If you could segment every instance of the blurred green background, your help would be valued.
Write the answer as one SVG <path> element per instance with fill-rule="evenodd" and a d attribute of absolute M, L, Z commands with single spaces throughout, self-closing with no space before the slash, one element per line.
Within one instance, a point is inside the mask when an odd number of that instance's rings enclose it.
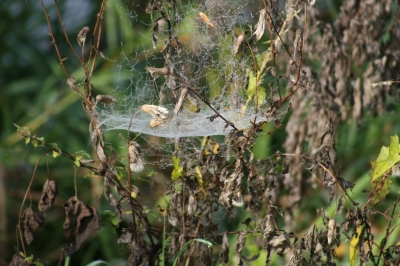
<path fill-rule="evenodd" d="M 48 33 L 48 26 L 39 1 L 0 0 L 0 7 L 0 54 L 1 58 L 0 69 L 0 214 L 0 265 L 8 265 L 14 253 L 14 248 L 17 244 L 16 226 L 21 203 L 39 157 L 45 149 L 27 145 L 17 136 L 15 124 L 30 127 L 37 136 L 44 137 L 47 143 L 57 142 L 59 147 L 72 153 L 82 150 L 93 156 L 88 130 L 89 120 L 82 108 L 81 98 L 66 85 L 66 77 L 60 66 Z M 151 21 L 150 16 L 144 12 L 147 1 L 135 1 L 127 5 L 125 1 L 112 0 L 106 5 L 105 27 L 101 46 L 103 52 L 108 58 L 117 60 L 117 63 L 99 60 L 93 78 L 93 83 L 99 93 L 109 93 L 118 86 L 124 86 L 120 76 L 117 80 L 117 64 L 121 60 L 121 49 L 125 49 L 124 53 L 129 55 L 131 48 L 121 43 L 140 46 L 144 49 L 151 49 L 150 33 Z M 393 108 L 391 112 L 377 117 L 367 117 L 358 124 L 351 122 L 343 125 L 337 133 L 337 143 L 339 163 L 346 179 L 358 183 L 362 177 L 364 184 L 368 176 L 364 174 L 370 169 L 369 162 L 376 158 L 382 145 L 389 145 L 389 136 L 400 133 L 398 119 L 400 110 L 397 102 L 392 102 Z M 47 217 L 44 226 L 36 231 L 34 243 L 28 248 L 27 252 L 53 264 L 58 260 L 60 250 L 65 241 L 62 231 L 62 226 L 65 216 L 62 206 L 74 193 L 73 186 L 74 167 L 71 161 L 61 157 L 55 159 L 49 155 L 39 164 L 31 194 L 35 209 L 39 200 L 43 183 L 48 177 L 57 181 L 59 185 L 59 194 L 52 210 Z M 123 264 L 128 248 L 116 245 L 116 236 L 111 223 L 103 222 L 101 230 L 94 235 L 95 241 L 91 241 L 73 256 L 71 265 L 84 265 L 94 260 L 103 259 L 114 265 Z M 84 25 L 93 28 L 99 7 L 98 1 L 60 1 L 59 5 L 64 19 L 64 24 L 71 41 L 77 51 L 76 34 Z M 83 202 L 94 205 L 100 210 L 111 209 L 102 196 L 98 202 L 102 190 L 101 180 L 97 177 L 85 177 L 87 170 L 77 168 L 78 195 Z M 45 1 L 46 6 L 60 50 L 68 59 L 64 62 L 71 75 L 78 80 L 83 78 L 80 64 L 74 57 L 66 43 L 61 29 L 53 2 Z M 144 176 L 136 182 L 146 194 L 151 190 L 147 207 L 152 208 L 149 217 L 155 221 L 159 219 L 153 207 L 163 192 L 163 174 L 168 178 L 168 169 L 153 176 L 156 184 L 151 186 Z M 258 158 L 266 157 L 277 150 L 281 150 L 286 135 L 283 128 L 270 135 L 264 134 L 259 137 L 257 147 L 267 147 L 255 151 Z M 327 21 L 332 20 L 338 12 L 341 1 L 318 1 L 319 7 L 325 12 Z M 118 137 L 118 132 L 106 133 L 107 142 L 113 143 L 115 149 L 123 154 L 123 142 Z M 327 202 L 326 195 L 317 190 L 309 190 L 316 196 Z M 316 209 L 312 202 L 304 204 L 305 208 Z M 399 191 L 400 187 L 395 180 L 392 190 Z M 299 230 L 304 230 L 308 224 L 299 224 Z M 368 196 L 360 193 L 356 196 L 366 199 Z M 132 24 L 133 20 L 141 23 Z M 130 21 L 129 16 L 136 18 Z M 160 230 L 163 224 L 159 221 Z"/>

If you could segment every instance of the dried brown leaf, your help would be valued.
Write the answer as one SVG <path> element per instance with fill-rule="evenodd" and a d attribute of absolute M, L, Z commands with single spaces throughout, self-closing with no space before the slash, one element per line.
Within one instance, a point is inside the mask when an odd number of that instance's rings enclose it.
<path fill-rule="evenodd" d="M 138 143 L 134 142 L 131 142 L 130 141 L 128 150 L 129 154 L 129 160 L 130 168 L 132 172 L 139 172 L 143 170 L 144 168 L 144 162 L 141 153 L 140 145 Z"/>
<path fill-rule="evenodd" d="M 88 205 L 86 205 L 75 197 L 71 197 L 65 205 L 64 203 L 64 207 L 66 214 L 66 219 L 63 225 L 63 230 L 64 234 L 67 238 L 68 246 L 66 250 L 67 255 L 70 255 L 75 252 L 81 247 L 83 243 L 89 239 L 96 230 L 100 229 L 100 225 L 98 216 L 96 208 Z"/>
<path fill-rule="evenodd" d="M 224 233 L 223 238 L 223 240 L 220 254 L 219 255 L 221 264 L 226 265 L 229 261 L 229 251 L 230 251 L 228 238 L 226 233 Z"/>
<path fill-rule="evenodd" d="M 77 41 L 80 46 L 85 43 L 87 34 L 90 32 L 90 28 L 88 27 L 83 27 L 79 32 L 77 36 Z"/>
<path fill-rule="evenodd" d="M 34 240 L 34 236 L 33 235 L 37 228 L 41 227 L 43 225 L 44 221 L 44 217 L 43 217 L 39 214 L 37 214 L 31 207 L 27 209 L 26 209 L 23 214 L 21 218 L 24 220 L 24 229 L 23 229 L 26 242 L 29 244 Z"/>
<path fill-rule="evenodd" d="M 55 198 L 55 197 L 58 193 L 57 183 L 53 180 L 51 180 L 47 179 L 43 187 L 42 194 L 38 205 L 38 209 L 45 218 L 47 212 L 52 206 L 54 202 Z"/>

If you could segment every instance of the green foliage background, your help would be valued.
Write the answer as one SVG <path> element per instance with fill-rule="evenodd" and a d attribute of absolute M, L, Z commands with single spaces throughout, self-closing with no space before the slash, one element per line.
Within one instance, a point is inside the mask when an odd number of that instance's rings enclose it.
<path fill-rule="evenodd" d="M 66 79 L 58 61 L 49 36 L 46 20 L 38 1 L 23 1 L 1 0 L 0 42 L 0 144 L 0 265 L 7 265 L 14 253 L 14 248 L 17 244 L 16 227 L 20 205 L 37 161 L 43 150 L 27 145 L 16 136 L 15 124 L 30 127 L 37 136 L 43 136 L 48 143 L 53 142 L 58 143 L 59 147 L 72 153 L 82 150 L 92 154 L 88 131 L 89 120 L 81 108 L 81 99 L 66 86 Z M 341 126 L 336 139 L 338 151 L 339 163 L 347 180 L 360 184 L 366 184 L 365 189 L 369 189 L 369 161 L 374 160 L 377 156 L 381 147 L 389 144 L 389 136 L 400 133 L 398 120 L 400 109 L 397 102 L 391 101 L 391 112 L 377 117 L 369 116 L 358 123 L 352 122 Z M 72 162 L 60 157 L 56 159 L 48 156 L 39 166 L 32 191 L 33 204 L 37 204 L 43 184 L 47 177 L 57 180 L 60 190 L 56 202 L 45 223 L 35 234 L 36 238 L 29 250 L 33 255 L 53 264 L 58 260 L 59 252 L 65 240 L 61 230 L 65 215 L 62 206 L 74 193 L 73 186 L 74 167 Z M 124 52 L 129 54 L 129 47 L 119 45 L 122 39 L 125 43 L 144 44 L 144 50 L 152 47 L 149 36 L 150 18 L 144 11 L 147 1 L 135 1 L 135 13 L 144 23 L 132 25 L 122 15 L 126 6 L 123 1 L 116 0 L 107 7 L 102 48 L 105 55 L 112 59 L 120 60 L 121 49 L 128 49 Z M 122 246 L 116 246 L 116 237 L 111 221 L 102 220 L 102 229 L 95 234 L 94 239 L 72 257 L 71 265 L 84 265 L 94 260 L 102 259 L 116 265 L 124 262 L 125 254 Z M 97 1 L 60 1 L 60 10 L 66 11 L 63 15 L 65 26 L 72 42 L 76 48 L 75 36 L 82 27 L 94 25 L 98 5 Z M 117 86 L 116 71 L 116 63 L 99 60 L 94 77 L 93 83 L 98 92 L 109 93 Z M 85 177 L 87 171 L 77 168 L 78 193 L 81 199 L 89 204 L 93 204 L 97 201 L 102 189 L 100 181 L 97 177 Z M 286 133 L 282 127 L 271 135 L 260 135 L 255 150 L 257 158 L 264 158 L 277 150 L 283 150 L 282 145 Z M 328 192 L 320 189 L 310 190 L 309 201 L 303 204 L 303 208 L 310 210 L 317 208 L 317 199 L 326 206 L 328 199 Z M 75 79 L 82 78 L 80 64 L 68 53 L 65 63 Z M 326 11 L 327 19 L 332 19 L 337 14 L 340 2 L 327 2 L 319 7 Z M 298 231 L 305 230 L 315 217 L 315 213 L 308 215 L 298 213 Z M 59 25 L 53 2 L 46 3 L 53 25 Z M 107 133 L 107 142 L 120 143 L 116 132 Z M 107 202 L 101 197 L 96 207 L 102 210 L 110 209 Z M 56 40 L 64 40 L 61 28 L 55 26 Z M 70 51 L 65 41 L 58 41 L 61 52 Z M 149 189 L 148 181 L 137 181 L 141 188 L 145 191 Z M 399 181 L 393 180 L 392 192 L 400 191 Z M 154 206 L 148 206 L 154 220 L 159 219 Z M 356 197 L 366 200 L 369 194 L 358 193 Z M 165 179 L 169 179 L 171 169 L 167 169 L 164 173 Z M 236 223 L 241 222 L 243 217 L 237 217 Z M 380 232 L 378 220 L 375 229 Z M 162 191 L 158 192 L 154 197 L 159 197 Z M 158 227 L 163 228 L 161 219 Z"/>

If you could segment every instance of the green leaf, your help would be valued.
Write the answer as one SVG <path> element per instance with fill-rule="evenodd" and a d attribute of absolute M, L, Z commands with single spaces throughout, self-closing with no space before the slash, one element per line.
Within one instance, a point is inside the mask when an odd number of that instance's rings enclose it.
<path fill-rule="evenodd" d="M 391 139 L 389 147 L 383 146 L 378 157 L 376 161 L 372 162 L 372 169 L 373 169 L 371 177 L 371 193 L 373 193 L 373 197 L 371 203 L 376 204 L 383 200 L 388 194 L 391 186 L 392 182 L 388 177 L 387 173 L 389 173 L 394 165 L 400 161 L 400 148 L 399 139 L 397 135 L 395 136 L 391 136 L 390 139 Z"/>
<path fill-rule="evenodd" d="M 111 222 L 114 226 L 118 225 L 119 221 L 118 216 L 113 212 L 109 210 L 102 210 L 104 211 L 99 211 L 98 213 L 100 220 L 107 220 Z"/>
<path fill-rule="evenodd" d="M 207 245 L 209 248 L 212 247 L 212 243 L 206 240 L 202 239 L 193 239 L 189 241 L 184 244 L 178 254 L 178 255 L 175 260 L 173 264 L 173 266 L 175 266 L 178 262 L 179 258 L 187 248 L 189 244 L 193 242 L 194 241 L 196 241 Z"/>
<path fill-rule="evenodd" d="M 257 104 L 259 105 L 263 103 L 265 101 L 266 97 L 266 90 L 264 87 L 260 86 L 257 87 L 257 79 L 259 84 L 260 80 L 260 74 L 257 75 L 257 77 L 255 76 L 253 71 L 250 71 L 248 88 L 247 89 L 247 94 L 249 103 L 257 94 Z M 256 99 L 253 100 L 256 102 Z"/>
<path fill-rule="evenodd" d="M 173 157 L 174 168 L 171 174 L 171 178 L 172 180 L 176 180 L 180 178 L 182 176 L 183 168 L 182 166 L 179 166 L 179 163 L 180 159 L 178 157 L 174 156 Z"/>
<path fill-rule="evenodd" d="M 52 153 L 53 151 L 52 155 L 55 159 L 56 158 L 62 154 L 62 152 L 60 148 L 59 148 L 57 143 L 50 143 L 49 145 L 52 149 Z"/>

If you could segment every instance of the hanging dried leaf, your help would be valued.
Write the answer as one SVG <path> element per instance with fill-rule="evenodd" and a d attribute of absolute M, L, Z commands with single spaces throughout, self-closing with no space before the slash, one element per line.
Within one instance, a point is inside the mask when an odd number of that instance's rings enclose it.
<path fill-rule="evenodd" d="M 77 36 L 77 41 L 80 46 L 85 43 L 87 34 L 90 32 L 90 28 L 88 27 L 83 27 L 79 32 Z"/>
<path fill-rule="evenodd" d="M 238 36 L 235 41 L 233 47 L 233 55 L 236 56 L 239 51 L 239 47 L 240 48 L 242 44 L 245 39 L 245 38 L 244 34 L 242 34 Z"/>
<path fill-rule="evenodd" d="M 141 153 L 140 145 L 138 143 L 134 142 L 130 142 L 128 147 L 129 157 L 130 168 L 132 172 L 139 172 L 143 170 L 144 168 L 144 162 Z"/>
<path fill-rule="evenodd" d="M 152 29 L 151 28 L 152 38 L 153 48 L 156 49 L 156 45 L 158 40 L 159 34 L 161 34 L 163 30 L 163 28 L 166 22 L 167 22 L 165 18 L 163 17 L 157 18 L 154 22 Z"/>
<path fill-rule="evenodd" d="M 328 243 L 329 245 L 333 242 L 332 241 L 336 236 L 335 237 L 336 229 L 336 221 L 334 219 L 330 219 L 328 223 L 328 230 L 327 237 Z"/>
<path fill-rule="evenodd" d="M 100 103 L 99 102 L 104 104 L 105 105 L 111 105 L 115 103 L 116 101 L 117 100 L 113 97 L 108 95 L 97 95 L 96 98 L 96 103 Z"/>
<path fill-rule="evenodd" d="M 43 225 L 44 221 L 44 217 L 34 212 L 34 210 L 30 207 L 23 212 L 22 218 L 24 221 L 24 229 L 23 229 L 26 242 L 29 244 L 34 240 L 34 236 L 33 235 L 37 228 L 41 227 Z"/>
<path fill-rule="evenodd" d="M 145 68 L 150 74 L 154 79 L 156 79 L 161 75 L 166 75 L 170 73 L 167 67 L 159 68 L 149 67 L 145 67 Z"/>
<path fill-rule="evenodd" d="M 303 36 L 303 30 L 299 29 L 296 30 L 296 31 L 294 43 L 294 51 L 293 58 L 296 58 L 296 52 L 299 52 L 300 56 L 302 54 L 302 50 Z"/>
<path fill-rule="evenodd" d="M 92 45 L 92 47 L 95 51 L 96 53 L 99 57 L 108 61 L 114 62 L 117 60 L 112 60 L 105 56 L 99 49 Z"/>
<path fill-rule="evenodd" d="M 54 202 L 55 198 L 55 197 L 58 193 L 57 183 L 53 180 L 51 180 L 47 179 L 43 187 L 43 189 L 40 201 L 39 200 L 38 208 L 42 215 L 45 217 L 47 212 L 52 206 Z"/>
<path fill-rule="evenodd" d="M 65 205 L 64 203 L 64 208 L 66 212 L 66 219 L 63 225 L 63 230 L 68 242 L 68 246 L 66 250 L 67 255 L 70 255 L 79 249 L 85 241 L 89 239 L 96 230 L 100 229 L 99 219 L 96 208 L 88 205 L 86 205 L 75 197 L 71 197 Z"/>
<path fill-rule="evenodd" d="M 277 237 L 273 239 L 269 242 L 273 248 L 274 249 L 276 250 L 278 255 L 282 255 L 288 251 L 291 247 L 290 239 L 288 234 L 287 233 L 283 233 Z"/>
<path fill-rule="evenodd" d="M 8 266 L 29 266 L 30 264 L 26 261 L 25 260 L 25 259 L 18 254 L 14 254 L 13 258 L 12 259 L 12 260 Z"/>
<path fill-rule="evenodd" d="M 77 87 L 76 86 L 76 82 L 74 78 L 71 77 L 67 79 L 67 83 L 70 87 L 72 91 L 78 91 Z"/>
<path fill-rule="evenodd" d="M 132 240 L 132 235 L 130 231 L 125 228 L 123 228 L 122 231 L 122 235 L 118 238 L 117 242 L 118 244 L 125 243 L 130 243 Z"/>
<path fill-rule="evenodd" d="M 266 16 L 267 12 L 266 9 L 262 9 L 260 12 L 259 20 L 257 24 L 255 26 L 255 30 L 252 36 L 252 38 L 256 41 L 260 40 L 264 33 L 265 29 L 266 20 Z"/>
<path fill-rule="evenodd" d="M 221 264 L 226 265 L 229 261 L 229 251 L 230 251 L 228 238 L 226 233 L 224 233 L 223 238 L 223 240 L 220 254 L 219 255 L 220 260 Z"/>
<path fill-rule="evenodd" d="M 185 88 L 181 90 L 181 94 L 177 103 L 175 106 L 174 112 L 177 116 L 182 109 L 184 100 L 185 100 L 188 94 L 188 90 L 189 89 Z"/>
<path fill-rule="evenodd" d="M 209 26 L 214 28 L 215 27 L 213 23 L 211 23 L 209 19 L 203 12 L 199 12 L 200 17 L 205 24 L 209 25 Z"/>

